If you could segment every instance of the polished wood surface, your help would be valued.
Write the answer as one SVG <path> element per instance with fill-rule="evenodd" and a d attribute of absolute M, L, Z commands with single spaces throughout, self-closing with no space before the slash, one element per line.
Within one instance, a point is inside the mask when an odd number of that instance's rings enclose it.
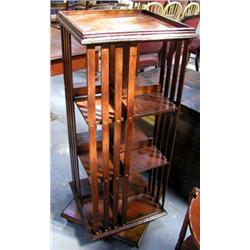
<path fill-rule="evenodd" d="M 61 38 L 61 30 L 57 28 L 51 26 L 50 31 L 50 49 L 51 71 L 51 76 L 58 75 L 63 73 L 62 53 Z M 81 45 L 72 37 L 71 41 L 72 53 L 71 52 L 72 58 L 72 69 L 73 71 L 83 69 L 87 68 L 86 67 L 86 47 Z M 98 70 L 98 63 L 96 63 L 96 73 Z M 96 52 L 96 62 L 98 58 L 98 52 Z"/>
<path fill-rule="evenodd" d="M 198 188 L 194 187 L 190 193 L 189 198 L 189 204 L 184 220 L 179 236 L 178 241 L 176 245 L 175 250 L 186 250 L 190 249 L 195 250 L 199 250 L 200 248 L 200 191 Z M 191 233 L 191 237 L 189 237 L 185 239 L 188 226 L 189 226 Z"/>
<path fill-rule="evenodd" d="M 198 194 L 198 196 L 194 199 L 191 202 L 189 210 L 189 225 L 191 232 L 192 238 L 198 248 L 200 245 L 200 194 Z"/>
<path fill-rule="evenodd" d="M 170 20 L 148 11 L 144 10 L 104 10 L 106 11 L 98 10 L 91 10 L 87 11 L 67 11 L 59 12 L 59 16 L 58 18 L 61 24 L 66 28 L 70 29 L 75 38 L 82 44 L 92 44 L 128 41 L 138 41 L 159 40 L 175 38 L 192 38 L 198 36 L 194 34 L 194 29 L 184 24 Z"/>
<path fill-rule="evenodd" d="M 50 48 L 50 58 L 51 60 L 62 59 L 62 55 L 61 36 L 61 30 L 57 28 L 51 27 L 50 30 L 51 45 Z M 71 40 L 72 56 L 81 55 L 85 55 L 86 53 L 86 46 L 83 46 L 78 43 L 74 37 L 73 36 Z"/>

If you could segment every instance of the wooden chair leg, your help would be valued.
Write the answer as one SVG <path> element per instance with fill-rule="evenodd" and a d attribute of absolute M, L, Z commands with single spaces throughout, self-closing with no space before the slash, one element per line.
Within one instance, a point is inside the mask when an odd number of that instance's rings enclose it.
<path fill-rule="evenodd" d="M 177 244 L 175 248 L 175 250 L 180 250 L 184 240 L 186 233 L 188 225 L 188 210 L 187 210 L 183 224 L 180 232 Z"/>
<path fill-rule="evenodd" d="M 184 220 L 179 236 L 177 244 L 175 248 L 175 250 L 180 250 L 182 246 L 186 233 L 189 221 L 189 209 L 188 207 Z M 190 204 L 192 199 L 197 197 L 199 190 L 197 187 L 194 187 L 190 193 L 189 196 L 189 206 Z"/>
<path fill-rule="evenodd" d="M 187 58 L 187 64 L 185 65 L 188 65 L 190 58 L 191 53 L 189 51 Z"/>
<path fill-rule="evenodd" d="M 199 67 L 200 55 L 200 48 L 198 48 L 196 53 L 195 62 L 196 71 L 199 71 Z"/>

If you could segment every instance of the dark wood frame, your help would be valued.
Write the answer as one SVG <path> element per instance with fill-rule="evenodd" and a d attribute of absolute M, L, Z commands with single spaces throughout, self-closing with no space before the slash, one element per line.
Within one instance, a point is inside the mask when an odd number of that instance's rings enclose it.
<path fill-rule="evenodd" d="M 113 235 L 128 229 L 151 221 L 167 214 L 164 208 L 166 190 L 172 158 L 186 67 L 190 42 L 195 35 L 194 29 L 146 11 L 118 11 L 91 11 L 91 13 L 113 14 L 118 13 L 141 13 L 176 26 L 170 31 L 146 31 L 140 33 L 140 40 L 137 34 L 129 32 L 117 33 L 110 36 L 103 34 L 89 36 L 81 33 L 67 18 L 64 12 L 59 13 L 59 21 L 61 25 L 64 65 L 64 77 L 69 141 L 72 172 L 72 181 L 71 186 L 81 218 L 81 222 L 87 229 L 92 239 L 98 239 Z M 150 92 L 148 87 L 140 89 L 140 96 L 136 92 L 136 87 L 138 43 L 149 39 L 155 41 L 164 41 L 163 51 L 161 61 L 161 70 L 158 90 L 153 87 Z M 71 34 L 82 44 L 87 45 L 87 86 L 77 91 L 73 89 L 71 55 Z M 149 139 L 144 143 L 140 143 L 139 133 L 135 135 L 136 128 L 135 119 L 146 115 L 155 115 L 154 140 Z M 76 133 L 75 116 L 75 105 L 78 107 L 88 125 L 89 134 L 81 135 Z M 101 87 L 96 86 L 95 77 L 95 67 L 96 63 L 95 50 L 96 45 L 101 47 Z M 131 189 L 130 185 L 135 175 L 142 172 L 148 173 L 149 178 L 144 189 L 139 189 L 143 183 L 143 179 Z M 88 175 L 87 179 L 80 179 L 79 173 L 78 156 Z M 87 181 L 90 186 L 90 194 L 84 195 Z M 125 128 L 125 140 L 122 144 L 122 123 Z M 98 122 L 103 126 L 101 136 L 97 130 Z M 87 15 L 90 11 L 67 12 Z M 97 106 L 98 101 L 101 105 L 101 111 Z M 132 189 L 134 195 L 130 195 Z M 165 133 L 161 134 L 165 128 Z"/>

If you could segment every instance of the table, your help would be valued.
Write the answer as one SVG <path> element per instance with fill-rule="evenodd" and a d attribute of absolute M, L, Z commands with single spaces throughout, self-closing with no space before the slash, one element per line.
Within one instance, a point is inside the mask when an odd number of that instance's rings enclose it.
<path fill-rule="evenodd" d="M 51 43 L 50 47 L 51 51 L 50 55 L 51 65 L 51 76 L 58 75 L 63 73 L 62 51 L 61 42 L 61 30 L 55 27 L 50 27 Z M 86 47 L 81 46 L 72 36 L 71 45 L 72 43 L 72 69 L 73 71 L 86 68 Z M 98 70 L 98 51 L 96 51 L 96 73 Z"/>

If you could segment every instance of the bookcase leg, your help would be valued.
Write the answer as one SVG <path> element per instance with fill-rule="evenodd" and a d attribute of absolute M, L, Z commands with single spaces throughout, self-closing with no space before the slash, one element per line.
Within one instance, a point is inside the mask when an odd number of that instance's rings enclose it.
<path fill-rule="evenodd" d="M 97 156 L 96 133 L 96 119 L 95 94 L 96 89 L 95 84 L 95 46 L 87 46 L 87 79 L 88 101 L 88 116 L 89 138 L 89 148 L 90 166 L 91 186 L 93 214 L 94 233 L 98 234 L 99 230 L 99 196 L 98 192 L 97 171 Z"/>
<path fill-rule="evenodd" d="M 61 26 L 62 44 L 63 59 L 64 77 L 65 93 L 66 103 L 67 123 L 70 154 L 71 166 L 72 178 L 75 184 L 76 188 L 77 195 L 81 198 L 80 180 L 79 175 L 79 170 L 77 154 L 76 131 L 75 118 L 75 114 L 73 98 L 73 85 L 72 72 L 71 49 L 71 34 L 62 27 Z"/>

